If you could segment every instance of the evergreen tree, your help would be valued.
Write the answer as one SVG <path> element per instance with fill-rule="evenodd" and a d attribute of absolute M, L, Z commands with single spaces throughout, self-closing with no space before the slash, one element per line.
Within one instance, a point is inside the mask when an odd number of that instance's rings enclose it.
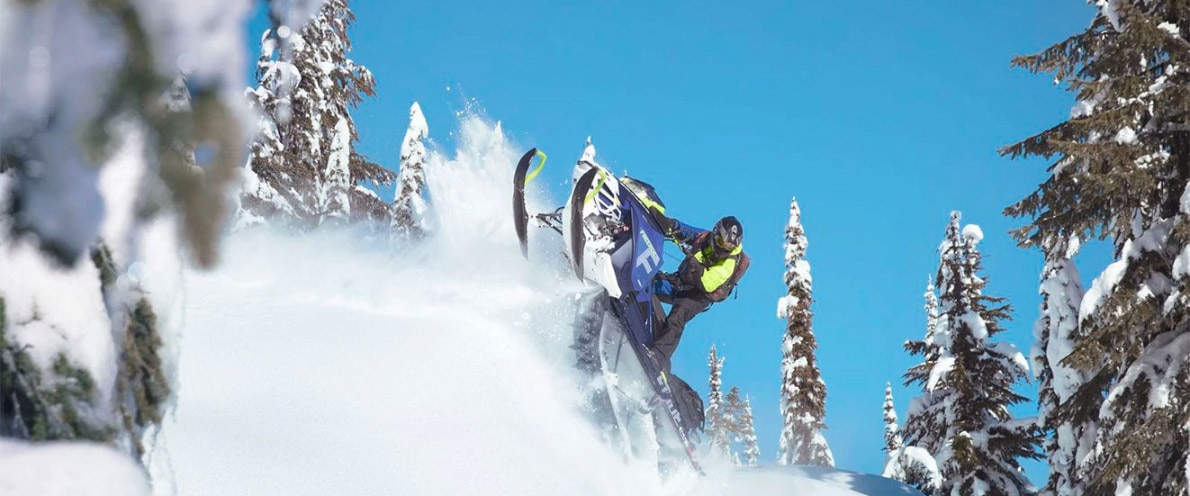
<path fill-rule="evenodd" d="M 729 442 L 740 442 L 743 429 L 741 421 L 743 413 L 743 402 L 738 387 L 733 386 L 724 397 L 722 411 L 723 423 Z M 738 454 L 729 444 L 729 449 L 733 460 L 736 460 L 736 466 L 740 465 Z"/>
<path fill-rule="evenodd" d="M 1039 386 L 1039 421 L 1046 436 L 1044 448 L 1048 458 L 1050 475 L 1042 494 L 1046 496 L 1074 496 L 1085 492 L 1084 482 L 1078 474 L 1078 461 L 1084 459 L 1094 447 L 1097 415 L 1101 402 L 1078 403 L 1070 401 L 1076 391 L 1091 378 L 1088 374 L 1064 365 L 1063 360 L 1070 354 L 1078 329 L 1078 308 L 1084 294 L 1076 267 L 1071 259 L 1079 247 L 1077 238 L 1065 241 L 1066 251 L 1060 258 L 1048 260 L 1043 270 L 1040 291 L 1042 298 L 1040 316 L 1034 327 L 1035 343 L 1031 356 Z M 1059 251 L 1051 248 L 1046 251 L 1053 254 Z"/>
<path fill-rule="evenodd" d="M 723 417 L 732 441 L 741 445 L 744 451 L 745 463 L 749 466 L 756 466 L 759 461 L 759 448 L 755 433 L 750 403 L 747 399 L 742 397 L 738 387 L 733 386 L 725 398 L 724 412 Z M 733 451 L 732 456 L 740 466 L 738 454 Z"/>
<path fill-rule="evenodd" d="M 174 8 L 127 0 L 113 0 L 95 3 L 9 2 L 5 14 L 22 28 L 0 32 L 6 72 L 0 75 L 0 138 L 0 173 L 11 174 L 5 185 L 3 213 L 11 218 L 0 237 L 30 239 L 60 266 L 71 267 L 83 262 L 96 242 L 105 216 L 98 177 L 131 132 L 150 131 L 137 143 L 145 176 L 159 192 L 135 188 L 133 194 L 146 203 L 133 222 L 132 230 L 166 209 L 177 213 L 188 256 L 203 269 L 214 264 L 226 207 L 227 191 L 235 179 L 244 144 L 237 110 L 240 106 L 227 89 L 242 78 L 240 69 L 218 66 L 209 61 L 234 59 L 240 46 L 236 10 L 204 4 L 193 8 Z M 186 65 L 194 112 L 175 112 L 163 97 L 178 76 L 179 60 L 194 62 Z M 179 142 L 208 149 L 200 168 L 177 152 Z M 71 29 L 46 31 L 37 27 L 66 25 Z M 68 54 L 71 62 L 48 64 L 51 54 L 58 63 Z M 39 74 L 38 84 L 27 83 L 29 74 Z M 211 35 L 228 42 L 209 44 Z"/>
<path fill-rule="evenodd" d="M 370 71 L 346 57 L 351 47 L 346 30 L 355 18 L 344 0 L 327 0 L 306 26 L 294 33 L 288 26 L 277 26 L 266 31 L 262 39 L 262 52 L 257 64 L 258 87 L 248 92 L 251 107 L 261 114 L 259 135 L 250 147 L 240 224 L 258 223 L 269 217 L 280 217 L 298 226 L 308 227 L 332 220 L 367 220 L 388 222 L 391 216 L 390 208 L 375 193 L 359 184 L 368 181 L 374 186 L 391 185 L 395 174 L 368 160 L 353 149 L 358 136 L 349 111 L 366 97 L 373 95 L 375 82 Z M 278 50 L 282 38 L 288 50 Z"/>
<path fill-rule="evenodd" d="M 945 408 L 942 395 L 935 393 L 932 389 L 923 387 L 921 395 L 911 400 L 904 426 L 904 436 L 908 438 L 910 444 L 928 452 L 931 457 L 940 451 L 946 443 L 942 436 Z M 925 308 L 927 321 L 925 337 L 920 341 L 906 341 L 903 348 L 912 355 L 922 355 L 923 361 L 907 370 L 904 376 L 906 386 L 915 383 L 923 385 L 927 383 L 934 366 L 942 356 L 942 350 L 936 340 L 936 335 L 938 316 L 938 300 L 934 284 L 931 279 L 927 285 Z"/>
<path fill-rule="evenodd" d="M 784 424 L 780 437 L 777 461 L 779 465 L 809 465 L 834 466 L 833 455 L 821 432 L 826 427 L 824 423 L 826 388 L 815 362 L 816 340 L 811 328 L 812 314 L 810 307 L 812 300 L 810 265 L 805 259 L 808 244 L 801 222 L 800 208 L 794 198 L 790 207 L 790 218 L 786 231 L 784 280 L 789 292 L 778 301 L 777 317 L 786 320 L 786 331 L 783 341 L 781 408 Z"/>
<path fill-rule="evenodd" d="M 897 453 L 903 446 L 903 440 L 900 433 L 900 429 L 892 395 L 891 384 L 886 383 L 886 392 L 883 407 L 883 417 L 885 424 L 884 436 L 885 444 L 884 451 L 890 455 Z"/>
<path fill-rule="evenodd" d="M 883 419 L 885 423 L 884 438 L 885 463 L 882 476 L 907 483 L 908 479 L 902 453 L 904 447 L 892 394 L 891 384 L 886 383 L 885 399 L 883 405 Z"/>
<path fill-rule="evenodd" d="M 1030 218 L 1014 235 L 1022 246 L 1041 248 L 1047 261 L 1062 260 L 1064 247 L 1049 240 L 1107 238 L 1113 244 L 1115 261 L 1102 270 L 1079 305 L 1079 321 L 1070 352 L 1060 363 L 1087 378 L 1046 418 L 1049 425 L 1069 425 L 1082 430 L 1076 454 L 1087 449 L 1081 442 L 1096 438 L 1094 449 L 1085 460 L 1076 459 L 1077 476 L 1073 490 L 1089 494 L 1156 494 L 1179 496 L 1190 494 L 1190 432 L 1184 427 L 1190 423 L 1190 323 L 1190 125 L 1190 94 L 1186 90 L 1190 65 L 1190 12 L 1182 2 L 1122 0 L 1096 3 L 1100 9 L 1086 29 L 1034 55 L 1016 57 L 1012 64 L 1035 73 L 1044 72 L 1076 94 L 1077 103 L 1069 119 L 1000 151 L 1004 156 L 1052 158 L 1049 177 L 1032 193 L 1005 210 L 1010 216 Z"/>
<path fill-rule="evenodd" d="M 925 341 L 927 346 L 935 346 L 934 341 L 934 334 L 937 328 L 938 310 L 938 302 L 936 292 L 932 278 L 927 277 L 927 289 L 923 296 L 926 301 L 924 308 L 926 310 L 927 322 Z"/>
<path fill-rule="evenodd" d="M 884 476 L 904 481 L 927 495 L 935 494 L 940 484 L 940 475 L 934 455 L 945 446 L 942 427 L 945 422 L 944 414 L 946 406 L 943 402 L 943 395 L 923 387 L 921 395 L 912 399 L 901 435 L 903 447 L 896 456 L 890 455 L 886 462 Z M 923 362 L 910 368 L 904 375 L 906 386 L 915 382 L 925 384 L 942 351 L 935 338 L 938 320 L 938 300 L 932 277 L 927 279 L 927 289 L 924 294 L 926 319 L 926 330 L 924 339 L 920 341 L 906 341 L 904 349 L 912 355 L 923 355 Z"/>
<path fill-rule="evenodd" d="M 712 345 L 709 355 L 708 363 L 710 371 L 709 380 L 708 405 L 706 409 L 706 416 L 708 427 L 707 431 L 712 447 L 725 455 L 729 455 L 730 445 L 730 421 L 723 400 L 721 385 L 721 373 L 724 359 L 718 356 L 715 347 Z"/>
<path fill-rule="evenodd" d="M 738 422 L 740 427 L 739 436 L 739 440 L 743 445 L 745 458 L 744 463 L 747 466 L 757 466 L 760 458 L 760 452 L 758 440 L 756 436 L 752 411 L 749 398 L 745 397 L 742 411 L 738 418 Z"/>
<path fill-rule="evenodd" d="M 919 417 L 936 423 L 942 435 L 940 445 L 932 448 L 942 479 L 938 494 L 1027 495 L 1032 488 L 1018 463 L 1018 458 L 1041 458 L 1036 450 L 1039 440 L 1032 422 L 1013 419 L 1007 408 L 1027 399 L 1013 391 L 1014 384 L 1027 375 L 1027 362 L 1011 343 L 992 343 L 990 339 L 1003 330 L 1001 322 L 1009 318 L 1010 308 L 1001 298 L 984 295 L 985 279 L 981 277 L 981 256 L 976 246 L 983 234 L 977 226 L 969 225 L 959 232 L 959 212 L 953 212 L 941 247 L 940 264 L 936 280 L 940 292 L 938 320 L 934 335 L 939 353 L 924 364 L 927 374 L 916 374 L 923 367 L 914 367 L 906 376 L 910 383 L 917 383 L 937 398 L 938 410 Z"/>
<path fill-rule="evenodd" d="M 119 262 L 105 243 L 100 242 L 92 252 L 92 260 L 99 272 L 101 289 L 117 346 L 117 358 L 120 368 L 117 372 L 115 396 L 116 416 L 122 427 L 115 439 L 116 443 L 137 459 L 145 456 L 144 438 L 161 427 L 165 405 L 171 393 L 171 387 L 166 376 L 161 355 L 162 340 L 153 306 L 141 288 L 134 283 L 117 284 L 117 275 L 126 271 L 126 264 Z"/>
<path fill-rule="evenodd" d="M 885 399 L 883 407 L 883 417 L 885 424 L 884 436 L 886 456 L 882 476 L 903 482 L 920 490 L 924 495 L 934 495 L 940 481 L 940 477 L 936 463 L 931 454 L 922 448 L 905 445 L 899 426 L 892 394 L 891 385 L 886 383 Z"/>
<path fill-rule="evenodd" d="M 423 194 L 425 183 L 424 167 L 426 162 L 426 153 L 424 141 L 428 136 L 428 126 L 418 103 L 414 101 L 410 110 L 410 123 L 401 146 L 399 178 L 394 202 L 392 227 L 398 238 L 415 239 L 423 237 L 428 229 L 425 217 L 427 208 Z"/>

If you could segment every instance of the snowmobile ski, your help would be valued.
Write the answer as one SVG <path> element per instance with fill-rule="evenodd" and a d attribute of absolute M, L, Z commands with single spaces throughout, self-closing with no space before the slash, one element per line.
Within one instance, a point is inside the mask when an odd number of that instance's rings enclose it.
<path fill-rule="evenodd" d="M 528 259 L 528 249 L 527 230 L 529 217 L 526 208 L 524 187 L 536 177 L 544 166 L 547 155 L 533 147 L 519 160 L 514 173 L 513 184 L 513 201 L 514 223 L 522 255 Z M 540 157 L 541 159 L 536 168 L 530 173 L 529 168 L 534 157 Z"/>
<path fill-rule="evenodd" d="M 570 225 L 569 242 L 572 254 L 583 254 L 585 239 L 583 217 L 584 208 L 586 201 L 586 196 L 582 193 L 590 189 L 598 170 L 591 167 L 576 183 L 570 199 Z M 575 256 L 572 262 L 577 276 L 580 280 L 584 279 L 582 256 Z"/>

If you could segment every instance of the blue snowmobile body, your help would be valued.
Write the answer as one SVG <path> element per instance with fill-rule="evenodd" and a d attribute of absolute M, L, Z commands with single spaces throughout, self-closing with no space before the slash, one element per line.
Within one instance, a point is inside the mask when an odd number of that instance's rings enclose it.
<path fill-rule="evenodd" d="M 593 393 L 601 419 L 620 434 L 627 449 L 639 453 L 650 433 L 634 432 L 630 424 L 637 423 L 642 415 L 650 418 L 656 438 L 658 462 L 666 466 L 684 458 L 693 469 L 701 471 L 695 456 L 695 441 L 703 423 L 702 400 L 684 381 L 662 370 L 649 350 L 666 317 L 654 295 L 654 278 L 662 266 L 666 238 L 660 213 L 665 208 L 650 185 L 632 178 L 618 178 L 596 163 L 581 161 L 575 166 L 572 190 L 566 205 L 553 214 L 537 215 L 538 220 L 563 234 L 566 256 L 577 276 L 594 288 L 585 299 L 576 319 L 575 344 L 578 368 L 603 383 Z M 514 213 L 523 252 L 527 253 L 526 223 L 523 194 L 524 179 L 536 150 L 531 150 L 519 161 L 514 178 Z"/>

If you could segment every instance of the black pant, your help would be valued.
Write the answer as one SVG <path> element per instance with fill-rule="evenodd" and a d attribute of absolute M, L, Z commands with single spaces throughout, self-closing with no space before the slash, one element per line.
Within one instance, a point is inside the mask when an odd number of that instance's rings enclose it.
<path fill-rule="evenodd" d="M 666 297 L 662 300 L 672 304 L 670 311 L 654 340 L 652 347 L 662 369 L 669 373 L 671 358 L 677 348 L 686 324 L 696 315 L 708 309 L 712 303 L 706 295 L 696 291 L 683 291 L 675 294 L 671 299 Z M 659 313 L 660 308 L 659 304 L 655 306 Z"/>

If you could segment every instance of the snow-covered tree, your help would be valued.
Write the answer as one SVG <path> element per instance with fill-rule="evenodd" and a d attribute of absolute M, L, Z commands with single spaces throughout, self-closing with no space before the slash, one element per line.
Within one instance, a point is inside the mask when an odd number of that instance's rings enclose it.
<path fill-rule="evenodd" d="M 821 431 L 827 427 L 823 421 L 825 414 L 826 386 L 816 365 L 815 351 L 817 346 L 812 329 L 812 292 L 809 262 L 805 258 L 808 243 L 802 226 L 799 206 L 795 198 L 791 201 L 789 222 L 786 229 L 785 254 L 786 271 L 783 277 L 789 292 L 778 301 L 777 317 L 786 320 L 786 332 L 783 339 L 781 410 L 784 423 L 780 436 L 777 463 L 781 465 L 809 465 L 834 466 L 833 456 Z"/>
<path fill-rule="evenodd" d="M 891 384 L 886 384 L 885 398 L 883 406 L 883 418 L 885 423 L 884 436 L 885 443 L 884 452 L 891 454 L 897 452 L 902 448 L 903 444 L 892 394 Z"/>
<path fill-rule="evenodd" d="M 1042 296 L 1040 315 L 1034 327 L 1035 344 L 1031 354 L 1035 375 L 1039 382 L 1039 421 L 1046 435 L 1045 446 L 1051 473 L 1042 494 L 1056 496 L 1074 496 L 1085 492 L 1085 481 L 1078 476 L 1078 461 L 1084 459 L 1094 448 L 1097 416 L 1101 401 L 1071 402 L 1074 393 L 1091 378 L 1089 374 L 1063 364 L 1063 360 L 1069 355 L 1078 332 L 1079 307 L 1084 294 L 1077 270 L 1072 260 L 1079 247 L 1078 238 L 1062 241 L 1060 246 L 1047 246 L 1047 253 L 1062 253 L 1059 257 L 1046 261 L 1039 292 Z"/>
<path fill-rule="evenodd" d="M 225 190 L 234 178 L 245 135 L 232 88 L 241 83 L 239 41 L 247 6 L 206 5 L 183 9 L 125 0 L 113 0 L 92 5 L 84 2 L 5 2 L 3 14 L 13 27 L 0 33 L 0 171 L 10 173 L 6 206 L 13 219 L 4 235 L 29 233 L 40 249 L 67 267 L 82 261 L 93 246 L 105 215 L 98 185 L 99 172 L 119 148 L 129 128 L 152 130 L 139 145 L 151 184 L 164 191 L 137 190 L 134 194 L 146 202 L 129 230 L 148 222 L 157 212 L 177 211 L 189 253 L 201 267 L 215 262 L 218 237 L 227 207 Z M 182 70 L 194 99 L 194 112 L 173 112 L 161 99 Z M 213 151 L 196 167 L 177 152 L 177 143 Z M 48 29 L 44 26 L 70 26 L 66 29 Z M 210 44 L 212 36 L 227 42 Z"/>
<path fill-rule="evenodd" d="M 935 494 L 941 482 L 941 477 L 934 455 L 945 446 L 943 425 L 945 421 L 942 415 L 946 410 L 943 395 L 923 387 L 920 395 L 912 399 L 902 431 L 902 442 L 907 435 L 910 442 L 897 454 L 886 459 L 885 476 L 906 482 L 928 495 Z M 933 278 L 929 276 L 925 293 L 926 333 L 921 341 L 909 340 L 903 346 L 911 355 L 922 355 L 923 361 L 909 369 L 905 374 L 906 386 L 915 381 L 925 384 L 934 365 L 943 353 L 936 339 L 938 319 L 938 301 Z"/>
<path fill-rule="evenodd" d="M 1008 214 L 1030 220 L 1014 234 L 1021 245 L 1041 248 L 1050 271 L 1066 249 L 1054 240 L 1101 238 L 1111 240 L 1115 260 L 1102 270 L 1078 305 L 1079 322 L 1060 365 L 1079 372 L 1068 398 L 1047 414 L 1047 425 L 1073 427 L 1061 457 L 1073 453 L 1076 472 L 1071 491 L 1089 494 L 1157 494 L 1175 496 L 1190 495 L 1190 401 L 1190 273 L 1190 116 L 1183 110 L 1190 105 L 1190 95 L 1184 90 L 1190 80 L 1190 12 L 1182 2 L 1117 0 L 1097 2 L 1098 11 L 1086 29 L 1034 55 L 1017 57 L 1012 63 L 1035 73 L 1052 73 L 1054 84 L 1064 83 L 1077 99 L 1069 119 L 1000 151 L 1005 156 L 1053 158 L 1049 176 L 1036 190 L 1007 209 Z M 1084 460 L 1080 455 L 1093 438 L 1095 445 Z M 1066 472 L 1051 479 L 1057 491 Z"/>
<path fill-rule="evenodd" d="M 712 447 L 725 455 L 729 454 L 730 448 L 730 434 L 731 430 L 730 419 L 723 400 L 721 378 L 724 359 L 718 356 L 716 349 L 712 344 L 708 357 L 709 375 L 708 384 L 709 386 L 707 408 L 706 407 L 707 433 Z"/>
<path fill-rule="evenodd" d="M 940 483 L 940 475 L 935 461 L 932 455 L 924 449 L 913 446 L 905 446 L 901 435 L 892 395 L 891 385 L 886 383 L 886 391 L 883 416 L 885 423 L 885 447 L 886 455 L 882 476 L 903 482 L 918 489 L 927 495 L 934 494 Z"/>
<path fill-rule="evenodd" d="M 365 220 L 390 222 L 390 207 L 372 191 L 359 183 L 369 182 L 374 186 L 390 185 L 396 174 L 368 160 L 353 149 L 358 136 L 349 111 L 367 96 L 373 95 L 375 82 L 369 70 L 347 57 L 351 47 L 346 31 L 355 18 L 345 0 L 328 0 L 306 24 L 295 31 L 291 25 L 274 26 L 264 33 L 257 67 L 258 87 L 246 91 L 250 104 L 260 115 L 257 139 L 253 142 L 244 175 L 243 195 L 239 221 L 241 225 L 263 222 L 267 217 L 279 217 L 299 227 L 313 226 L 330 220 Z"/>
<path fill-rule="evenodd" d="M 926 293 L 923 295 L 926 301 L 924 308 L 926 312 L 927 320 L 926 335 L 924 340 L 927 346 L 935 346 L 934 339 L 934 334 L 937 328 L 938 310 L 938 303 L 937 296 L 932 277 L 928 278 Z"/>
<path fill-rule="evenodd" d="M 942 395 L 923 387 L 921 395 L 911 400 L 904 426 L 904 435 L 911 439 L 911 444 L 930 453 L 931 457 L 945 446 L 945 440 L 942 436 L 945 419 L 941 416 L 945 410 Z M 923 361 L 907 370 L 904 376 L 906 385 L 913 383 L 926 384 L 935 364 L 940 360 L 943 351 L 936 339 L 938 316 L 938 300 L 932 277 L 925 292 L 926 330 L 924 339 L 919 341 L 913 340 L 906 341 L 903 348 L 912 355 L 921 355 Z"/>
<path fill-rule="evenodd" d="M 738 431 L 739 440 L 742 444 L 745 458 L 743 463 L 747 466 L 757 466 L 761 455 L 758 440 L 755 432 L 754 421 L 752 410 L 750 403 L 750 398 L 745 397 L 742 411 L 738 417 L 739 433 Z"/>
<path fill-rule="evenodd" d="M 885 399 L 883 406 L 883 419 L 885 423 L 884 436 L 885 465 L 883 471 L 883 476 L 906 482 L 906 471 L 902 464 L 902 457 L 903 441 L 892 395 L 891 384 L 886 383 Z"/>
<path fill-rule="evenodd" d="M 170 252 L 183 252 L 193 267 L 206 268 L 215 263 L 234 181 L 250 134 L 240 89 L 244 87 L 241 34 L 251 6 L 246 3 L 111 0 L 102 2 L 0 2 L 0 119 L 0 436 L 34 441 L 99 440 L 147 466 L 151 439 L 172 399 L 166 339 L 153 297 L 139 282 L 147 229 L 162 229 L 179 235 L 181 243 Z M 140 486 L 112 494 L 142 494 Z"/>
<path fill-rule="evenodd" d="M 428 125 L 418 103 L 414 101 L 410 110 L 410 124 L 402 142 L 400 153 L 400 170 L 396 193 L 393 205 L 392 229 L 399 238 L 414 239 L 424 236 L 428 229 L 425 217 L 427 208 L 424 196 L 426 152 L 424 141 L 428 136 Z"/>
<path fill-rule="evenodd" d="M 1036 450 L 1039 443 L 1033 419 L 1014 419 L 1007 408 L 1027 399 L 1013 391 L 1013 386 L 1027 375 L 1027 361 L 1010 342 L 993 343 L 990 339 L 1003 330 L 1001 322 L 1009 318 L 1010 307 L 1000 298 L 982 294 L 987 282 L 981 277 L 981 256 L 977 247 L 983 233 L 975 224 L 959 229 L 960 214 L 953 211 L 940 250 L 940 263 L 935 283 L 940 291 L 937 326 L 933 335 L 939 353 L 906 373 L 907 384 L 918 384 L 936 400 L 928 405 L 933 411 L 915 411 L 927 403 L 917 401 L 911 406 L 911 415 L 919 424 L 907 425 L 908 443 L 925 448 L 933 454 L 942 477 L 939 494 L 1028 495 L 1033 488 L 1023 474 L 1019 458 L 1040 458 Z M 918 443 L 926 426 L 940 433 L 936 446 L 924 446 Z"/>
<path fill-rule="evenodd" d="M 724 399 L 723 412 L 724 424 L 732 442 L 738 443 L 744 452 L 745 460 L 741 463 L 738 452 L 732 450 L 732 459 L 739 465 L 756 466 L 759 461 L 759 448 L 755 433 L 752 413 L 749 400 L 741 395 L 739 388 L 733 386 Z"/>

